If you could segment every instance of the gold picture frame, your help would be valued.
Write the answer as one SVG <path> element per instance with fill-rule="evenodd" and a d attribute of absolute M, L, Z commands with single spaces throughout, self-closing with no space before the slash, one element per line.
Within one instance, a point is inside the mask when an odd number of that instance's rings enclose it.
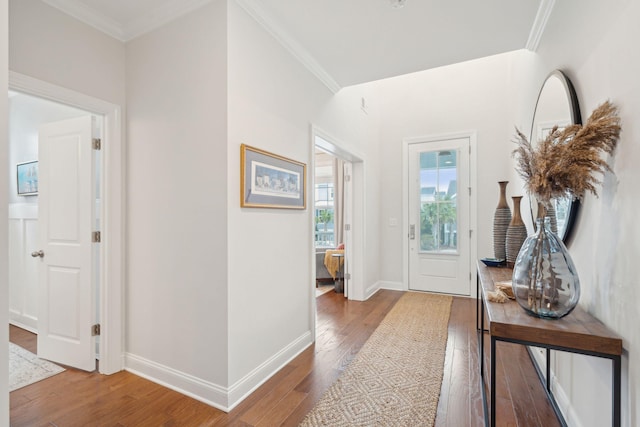
<path fill-rule="evenodd" d="M 240 201 L 241 207 L 256 208 L 306 209 L 306 164 L 250 146 L 241 144 L 241 174 Z"/>

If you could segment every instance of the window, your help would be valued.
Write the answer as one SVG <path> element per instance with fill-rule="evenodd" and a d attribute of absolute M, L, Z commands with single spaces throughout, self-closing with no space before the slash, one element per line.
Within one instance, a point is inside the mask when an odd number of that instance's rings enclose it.
<path fill-rule="evenodd" d="M 420 207 L 420 250 L 434 252 L 457 252 L 457 161 L 457 153 L 453 151 L 420 152 Z"/>
<path fill-rule="evenodd" d="M 333 183 L 321 183 L 315 185 L 315 246 L 321 248 L 335 247 L 334 220 L 334 192 Z"/>

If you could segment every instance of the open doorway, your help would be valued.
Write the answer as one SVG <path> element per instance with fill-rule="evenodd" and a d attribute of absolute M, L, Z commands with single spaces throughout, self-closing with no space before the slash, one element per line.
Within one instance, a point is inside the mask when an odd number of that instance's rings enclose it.
<path fill-rule="evenodd" d="M 343 285 L 344 297 L 353 300 L 363 301 L 375 292 L 375 286 L 365 288 L 365 268 L 364 264 L 365 242 L 364 224 L 365 216 L 364 179 L 365 161 L 364 156 L 356 154 L 353 149 L 347 149 L 345 145 L 313 125 L 311 131 L 311 149 L 313 154 L 312 164 L 313 168 L 310 191 L 315 193 L 316 184 L 315 180 L 316 152 L 329 155 L 328 159 L 337 158 L 344 161 L 343 172 L 344 191 L 342 197 L 344 209 L 341 228 L 343 229 L 342 240 L 344 244 L 343 260 L 341 275 L 346 279 Z M 325 217 L 326 221 L 316 220 L 316 215 L 320 215 L 323 205 L 319 202 L 316 210 L 315 194 L 311 199 L 311 212 L 310 219 L 314 236 L 310 254 L 312 266 L 312 279 L 313 292 L 310 296 L 310 302 L 312 309 L 310 313 L 310 323 L 314 342 L 316 331 L 316 319 L 317 299 L 315 290 L 316 276 L 316 265 L 320 263 L 324 264 L 325 254 L 321 248 L 316 249 L 316 239 L 322 240 L 325 233 L 325 223 L 327 235 L 332 227 L 335 233 L 330 243 L 340 245 L 340 237 L 335 235 L 336 221 L 334 213 L 333 218 Z M 332 196 L 335 210 L 335 191 Z M 341 298 L 333 289 L 334 297 Z M 330 194 L 327 184 L 327 200 Z M 323 167 L 323 162 L 319 161 L 319 166 Z M 332 163 L 328 161 L 325 165 Z M 330 168 L 335 169 L 335 165 Z"/>
<path fill-rule="evenodd" d="M 313 201 L 313 226 L 314 234 L 313 260 L 314 266 L 320 263 L 324 264 L 325 249 L 320 247 L 316 251 L 316 239 L 321 240 L 325 237 L 325 224 L 327 224 L 327 234 L 334 234 L 330 242 L 337 248 L 342 242 L 344 246 L 342 255 L 340 277 L 344 278 L 343 289 L 345 298 L 363 301 L 374 292 L 365 286 L 365 269 L 364 265 L 365 241 L 364 225 L 365 219 L 364 177 L 365 161 L 363 156 L 318 128 L 312 127 L 312 147 L 314 154 L 314 172 L 317 161 L 319 177 L 318 190 L 327 189 L 327 194 L 332 195 L 334 211 L 330 221 L 324 222 L 316 219 L 316 215 L 322 214 L 323 200 Z M 325 177 L 333 170 L 331 179 Z M 317 183 L 313 181 L 314 191 Z M 328 183 L 333 183 L 330 189 Z M 320 153 L 317 158 L 315 152 Z M 318 257 L 317 252 L 322 252 Z M 325 195 L 321 191 L 320 196 Z"/>
<path fill-rule="evenodd" d="M 122 131 L 122 108 L 118 105 L 87 95 L 18 73 L 9 71 L 9 90 L 65 105 L 103 118 L 102 133 L 104 137 L 101 144 L 99 166 L 101 173 L 99 184 L 100 204 L 95 209 L 100 222 L 101 246 L 98 254 L 100 269 L 94 273 L 99 276 L 99 309 L 97 309 L 100 323 L 100 356 L 99 373 L 110 374 L 123 370 L 124 364 L 123 354 L 124 336 L 122 306 L 124 275 L 124 157 Z M 63 167 L 58 169 L 65 173 L 70 169 Z M 92 332 L 96 330 L 91 325 L 87 326 Z M 16 171 L 6 171 L 11 175 Z"/>
<path fill-rule="evenodd" d="M 9 157 L 10 161 L 9 198 L 9 316 L 10 324 L 35 334 L 38 342 L 37 353 L 40 357 L 88 371 L 95 371 L 99 345 L 99 336 L 92 336 L 88 328 L 100 321 L 100 245 L 92 243 L 91 232 L 101 229 L 100 190 L 101 160 L 99 147 L 92 147 L 93 141 L 101 140 L 104 127 L 103 117 L 77 108 L 11 90 L 9 94 Z"/>
<path fill-rule="evenodd" d="M 345 160 L 331 154 L 316 146 L 315 150 L 314 187 L 314 236 L 316 276 L 316 297 L 331 291 L 338 293 L 348 293 L 348 285 L 344 287 L 349 278 L 345 274 L 345 244 L 344 221 L 345 205 L 344 201 L 345 189 L 344 176 Z"/>

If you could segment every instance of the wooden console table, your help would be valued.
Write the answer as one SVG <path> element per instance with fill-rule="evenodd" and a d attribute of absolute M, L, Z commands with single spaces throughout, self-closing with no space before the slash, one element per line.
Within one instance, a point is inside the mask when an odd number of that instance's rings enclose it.
<path fill-rule="evenodd" d="M 578 306 L 565 318 L 554 320 L 537 318 L 528 314 L 514 301 L 499 303 L 488 301 L 486 292 L 493 291 L 495 282 L 511 280 L 512 270 L 507 268 L 491 268 L 478 261 L 477 295 L 478 295 L 476 319 L 480 343 L 479 347 L 480 357 L 479 365 L 485 415 L 485 424 L 494 427 L 496 423 L 496 342 L 501 341 L 546 348 L 546 379 L 534 364 L 556 414 L 562 424 L 567 426 L 551 390 L 550 375 L 550 351 L 556 350 L 610 359 L 612 363 L 612 425 L 618 427 L 621 422 L 621 367 L 622 339 L 598 320 Z M 490 412 L 487 407 L 484 372 L 484 336 L 486 331 L 490 334 Z M 488 323 L 485 330 L 485 314 Z"/>

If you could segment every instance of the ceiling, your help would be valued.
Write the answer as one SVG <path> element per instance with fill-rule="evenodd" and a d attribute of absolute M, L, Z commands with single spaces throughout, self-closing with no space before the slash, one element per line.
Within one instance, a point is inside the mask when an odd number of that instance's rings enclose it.
<path fill-rule="evenodd" d="M 556 0 L 406 0 L 403 7 L 393 7 L 391 0 L 234 0 L 240 5 L 332 90 L 347 86 L 442 66 L 519 49 L 535 50 Z M 41 0 L 125 42 L 198 8 L 212 0 Z"/>

